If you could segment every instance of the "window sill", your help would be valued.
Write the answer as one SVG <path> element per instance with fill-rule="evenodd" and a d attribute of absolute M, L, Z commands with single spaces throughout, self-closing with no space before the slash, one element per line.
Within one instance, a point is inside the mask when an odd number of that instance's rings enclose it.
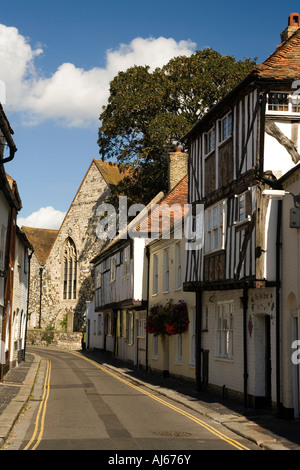
<path fill-rule="evenodd" d="M 232 358 L 221 357 L 215 356 L 214 359 L 219 362 L 228 363 L 234 363 L 234 359 Z"/>
<path fill-rule="evenodd" d="M 204 159 L 208 158 L 209 157 L 215 152 L 215 148 L 213 149 L 208 153 L 204 155 Z"/>
<path fill-rule="evenodd" d="M 232 134 L 226 138 L 218 143 L 218 148 L 222 147 L 222 146 L 232 139 Z"/>
<path fill-rule="evenodd" d="M 225 253 L 226 250 L 223 248 L 218 248 L 212 251 L 206 252 L 205 252 L 204 256 L 206 257 L 210 257 L 210 256 L 212 257 L 216 255 Z"/>
<path fill-rule="evenodd" d="M 266 115 L 275 116 L 295 116 L 299 117 L 300 116 L 300 112 L 295 112 L 291 110 L 284 111 L 276 110 L 266 110 Z"/>
<path fill-rule="evenodd" d="M 250 221 L 251 223 L 251 216 L 248 216 L 248 217 L 240 221 L 234 221 L 233 226 L 237 227 L 237 228 L 242 226 L 245 225 L 247 225 Z"/>

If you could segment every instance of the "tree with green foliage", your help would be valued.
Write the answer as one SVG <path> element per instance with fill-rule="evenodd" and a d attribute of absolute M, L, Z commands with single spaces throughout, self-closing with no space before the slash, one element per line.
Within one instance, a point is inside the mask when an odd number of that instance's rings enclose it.
<path fill-rule="evenodd" d="M 171 59 L 166 65 L 151 72 L 149 66 L 133 66 L 124 72 L 120 72 L 111 82 L 109 99 L 100 116 L 101 125 L 99 129 L 98 143 L 102 160 L 114 160 L 131 169 L 130 176 L 125 178 L 115 189 L 113 199 L 122 194 L 126 194 L 131 202 L 147 203 L 160 191 L 167 191 L 167 156 L 169 152 L 174 151 L 181 139 L 201 118 L 204 114 L 247 75 L 256 65 L 256 61 L 248 58 L 238 61 L 232 56 L 223 56 L 211 48 L 196 52 L 189 57 L 182 56 Z"/>

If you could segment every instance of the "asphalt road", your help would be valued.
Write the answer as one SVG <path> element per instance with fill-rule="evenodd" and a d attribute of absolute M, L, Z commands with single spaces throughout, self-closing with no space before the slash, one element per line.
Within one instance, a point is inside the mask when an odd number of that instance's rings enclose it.
<path fill-rule="evenodd" d="M 180 465 L 191 463 L 190 456 L 194 451 L 207 450 L 262 450 L 258 446 L 227 430 L 223 426 L 200 415 L 195 412 L 140 385 L 79 354 L 65 351 L 39 349 L 35 351 L 42 357 L 41 367 L 31 400 L 16 426 L 5 450 L 96 450 L 107 451 L 105 455 L 107 459 L 112 459 L 111 464 L 126 464 L 121 459 L 130 452 L 131 458 L 137 457 L 139 451 L 154 451 L 151 458 L 166 458 L 168 465 L 172 463 L 169 456 L 171 451 L 182 459 Z M 130 460 L 130 464 L 139 463 Z M 161 466 L 158 462 L 150 462 Z"/>

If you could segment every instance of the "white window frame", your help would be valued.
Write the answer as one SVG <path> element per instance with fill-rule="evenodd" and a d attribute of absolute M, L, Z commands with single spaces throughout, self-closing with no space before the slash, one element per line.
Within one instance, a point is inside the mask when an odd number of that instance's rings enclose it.
<path fill-rule="evenodd" d="M 130 272 L 130 268 L 129 270 L 130 264 L 130 246 L 126 246 L 124 249 L 123 255 L 123 259 L 124 269 L 123 274 L 124 276 L 128 276 Z"/>
<path fill-rule="evenodd" d="M 226 359 L 233 359 L 233 345 L 234 323 L 234 318 L 233 301 L 229 301 L 225 302 L 217 302 L 216 321 L 216 349 L 215 353 L 216 357 Z"/>
<path fill-rule="evenodd" d="M 300 96 L 296 89 L 292 94 L 288 91 L 271 91 L 267 98 L 266 110 L 266 114 L 272 115 L 290 115 L 288 114 L 299 115 L 300 113 Z M 278 105 L 280 107 L 286 107 L 286 109 L 269 109 L 270 106 L 276 106 L 274 103 L 273 105 L 269 103 L 269 95 L 271 94 L 286 95 L 287 99 L 287 103 L 286 104 Z M 292 109 L 296 106 L 298 110 Z"/>
<path fill-rule="evenodd" d="M 249 213 L 247 216 L 247 193 L 250 191 L 248 190 L 238 195 L 234 195 L 237 200 L 237 211 L 235 219 L 236 219 L 234 223 L 239 224 L 251 219 L 251 215 Z"/>
<path fill-rule="evenodd" d="M 182 340 L 182 334 L 178 334 L 177 336 L 176 347 L 176 360 L 177 364 L 182 364 L 182 353 L 183 349 Z"/>
<path fill-rule="evenodd" d="M 158 255 L 156 252 L 153 256 L 153 277 L 152 294 L 154 295 L 158 294 Z"/>
<path fill-rule="evenodd" d="M 164 292 L 169 292 L 170 284 L 170 275 L 169 256 L 169 249 L 165 249 L 163 253 L 164 260 L 163 258 L 164 266 L 164 276 L 163 281 L 164 285 L 163 290 L 164 288 Z"/>
<path fill-rule="evenodd" d="M 225 248 L 225 234 L 226 212 L 226 205 L 224 200 L 206 209 L 205 214 L 205 252 L 206 254 L 221 250 Z"/>
<path fill-rule="evenodd" d="M 218 136 L 219 144 L 223 143 L 227 139 L 232 136 L 232 112 L 227 113 L 222 119 L 219 120 L 219 131 Z"/>
<path fill-rule="evenodd" d="M 146 334 L 145 327 L 146 329 L 146 312 L 139 312 L 139 317 L 137 320 L 137 338 L 140 339 L 144 339 Z"/>
<path fill-rule="evenodd" d="M 182 288 L 182 274 L 181 247 L 181 242 L 179 242 L 175 244 L 175 289 L 177 290 Z"/>
<path fill-rule="evenodd" d="M 115 282 L 116 278 L 116 255 L 112 255 L 110 259 L 110 282 Z"/>
<path fill-rule="evenodd" d="M 96 289 L 101 288 L 102 275 L 101 270 L 101 264 L 100 264 L 95 267 L 95 287 Z"/>
<path fill-rule="evenodd" d="M 215 150 L 216 146 L 216 129 L 214 125 L 209 131 L 205 133 L 204 146 L 204 150 L 205 156 L 207 156 Z"/>
<path fill-rule="evenodd" d="M 126 340 L 128 345 L 133 345 L 134 339 L 134 315 L 132 311 L 127 311 L 126 314 Z"/>

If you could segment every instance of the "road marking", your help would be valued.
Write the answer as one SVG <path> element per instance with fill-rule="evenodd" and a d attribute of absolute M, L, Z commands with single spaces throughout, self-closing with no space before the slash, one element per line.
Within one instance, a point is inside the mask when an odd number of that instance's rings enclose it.
<path fill-rule="evenodd" d="M 228 437 L 222 433 L 212 426 L 206 423 L 202 420 L 183 410 L 171 404 L 149 392 L 144 390 L 138 386 L 131 383 L 115 374 L 104 367 L 98 364 L 92 360 L 81 355 L 75 352 L 68 351 L 69 353 L 81 358 L 91 363 L 95 366 L 101 370 L 134 389 L 153 399 L 175 411 L 195 422 L 207 430 L 228 443 L 239 450 L 251 450 L 239 442 L 233 439 Z"/>
<path fill-rule="evenodd" d="M 25 450 L 35 450 L 39 444 L 42 438 L 44 430 L 45 415 L 47 406 L 47 402 L 49 397 L 50 384 L 51 366 L 51 361 L 47 360 L 47 364 L 46 375 L 44 385 L 44 390 L 41 402 L 39 408 L 35 423 L 35 426 L 33 434 L 30 440 L 24 449 Z M 38 430 L 39 432 L 38 438 L 33 446 Z M 39 420 L 41 415 L 41 421 Z"/>

